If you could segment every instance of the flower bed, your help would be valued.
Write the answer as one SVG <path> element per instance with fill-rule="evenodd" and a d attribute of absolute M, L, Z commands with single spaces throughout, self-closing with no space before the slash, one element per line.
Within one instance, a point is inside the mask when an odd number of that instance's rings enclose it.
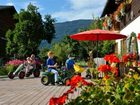
<path fill-rule="evenodd" d="M 50 100 L 49 105 L 64 105 L 66 101 L 67 98 L 68 100 L 68 95 L 74 93 L 74 91 L 75 91 L 77 87 L 84 86 L 94 85 L 93 84 L 93 83 L 86 82 L 81 76 L 77 75 L 76 75 L 72 77 L 70 81 L 66 83 L 66 85 L 70 85 L 70 89 L 67 91 L 61 96 L 57 98 L 58 97 L 52 97 Z"/>
<path fill-rule="evenodd" d="M 139 105 L 140 101 L 140 78 L 138 74 L 134 71 L 133 70 L 129 70 L 128 74 L 125 74 L 125 77 L 123 78 L 118 77 L 118 71 L 117 64 L 121 61 L 113 54 L 109 55 L 107 55 L 103 58 L 108 62 L 107 65 L 101 65 L 98 69 L 99 72 L 103 72 L 105 75 L 103 79 L 99 80 L 93 80 L 96 84 L 97 85 L 93 85 L 82 87 L 81 86 L 82 90 L 81 95 L 77 97 L 78 98 L 72 100 L 68 103 L 65 105 Z M 124 56 L 123 59 L 126 62 L 130 60 L 128 59 L 134 57 L 135 56 L 128 55 L 126 56 Z"/>
<path fill-rule="evenodd" d="M 12 60 L 8 61 L 5 65 L 5 69 L 7 70 L 8 74 L 9 72 L 13 72 L 18 66 L 24 62 L 24 61 L 16 59 L 14 60 Z"/>

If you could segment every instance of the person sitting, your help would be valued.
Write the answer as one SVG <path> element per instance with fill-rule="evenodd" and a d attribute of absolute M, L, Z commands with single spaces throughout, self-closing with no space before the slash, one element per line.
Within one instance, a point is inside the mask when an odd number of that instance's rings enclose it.
<path fill-rule="evenodd" d="M 30 57 L 27 57 L 26 60 L 27 61 L 25 61 L 17 67 L 17 68 L 13 73 L 13 75 L 15 75 L 22 70 L 25 69 L 26 74 L 29 70 L 33 69 L 32 63 Z"/>
<path fill-rule="evenodd" d="M 48 67 L 48 71 L 54 73 L 54 79 L 56 84 L 58 80 L 58 71 L 56 69 L 58 66 L 56 62 L 55 64 L 54 58 L 53 60 L 54 54 L 52 51 L 49 51 L 48 54 L 48 58 L 46 62 L 46 66 Z"/>
<path fill-rule="evenodd" d="M 72 57 L 70 56 L 72 55 L 68 55 L 68 59 L 66 61 L 66 66 L 67 70 L 69 70 L 73 75 L 74 71 L 74 65 L 75 63 Z"/>
<path fill-rule="evenodd" d="M 33 68 L 36 69 L 36 62 L 37 64 L 35 57 L 35 55 L 33 54 L 31 54 L 30 58 Z"/>
<path fill-rule="evenodd" d="M 26 73 L 30 72 L 30 70 L 34 68 L 32 63 L 32 59 L 29 57 L 27 57 L 25 63 L 24 61 L 25 71 Z"/>

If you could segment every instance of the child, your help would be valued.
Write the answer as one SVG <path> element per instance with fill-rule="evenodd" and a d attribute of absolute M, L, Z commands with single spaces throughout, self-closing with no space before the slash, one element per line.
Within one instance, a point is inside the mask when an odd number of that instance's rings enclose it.
<path fill-rule="evenodd" d="M 46 62 L 46 66 L 48 67 L 48 71 L 54 73 L 55 79 L 54 77 L 56 84 L 58 80 L 58 71 L 56 69 L 58 65 L 57 66 L 57 62 L 56 64 L 53 58 L 54 57 L 54 53 L 51 51 L 49 51 L 48 54 L 48 58 Z"/>
<path fill-rule="evenodd" d="M 68 70 L 75 69 L 73 67 L 75 63 L 71 56 L 72 55 L 68 55 L 68 59 L 66 61 L 66 66 Z"/>
<path fill-rule="evenodd" d="M 25 67 L 25 71 L 26 73 L 30 72 L 31 69 L 33 69 L 32 61 L 30 57 L 27 57 L 25 63 L 24 62 Z"/>

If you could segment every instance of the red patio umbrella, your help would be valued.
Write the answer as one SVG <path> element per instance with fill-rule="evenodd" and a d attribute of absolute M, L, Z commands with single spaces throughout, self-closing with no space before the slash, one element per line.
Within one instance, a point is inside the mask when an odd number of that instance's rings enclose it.
<path fill-rule="evenodd" d="M 86 40 L 89 41 L 97 41 L 110 40 L 114 40 L 119 39 L 126 38 L 126 36 L 118 33 L 116 33 L 112 31 L 97 29 L 96 30 L 92 30 L 86 31 L 71 35 L 70 37 L 73 39 L 77 40 L 86 41 Z"/>
<path fill-rule="evenodd" d="M 118 33 L 116 33 L 112 31 L 97 29 L 93 30 L 91 30 L 82 32 L 75 34 L 74 34 L 69 37 L 76 40 L 85 41 L 97 41 L 97 58 L 98 56 L 98 41 L 109 40 L 114 40 L 119 39 L 126 38 L 126 36 Z"/>

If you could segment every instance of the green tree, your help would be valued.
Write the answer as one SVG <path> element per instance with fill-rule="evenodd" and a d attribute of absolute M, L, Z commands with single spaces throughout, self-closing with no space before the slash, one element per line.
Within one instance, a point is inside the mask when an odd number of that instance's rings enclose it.
<path fill-rule="evenodd" d="M 52 48 L 51 49 L 54 53 L 55 51 L 55 55 L 60 59 L 58 60 L 64 63 L 66 61 L 68 53 L 69 54 L 73 54 L 74 55 L 76 54 L 72 52 L 77 52 L 75 51 L 76 49 L 76 45 L 77 41 L 75 41 L 69 38 L 69 36 L 65 36 L 63 40 L 61 42 L 53 44 Z"/>
<path fill-rule="evenodd" d="M 45 15 L 45 19 L 44 23 L 45 33 L 48 43 L 51 43 L 53 38 L 55 38 L 55 29 L 54 25 L 55 19 L 52 19 L 51 15 Z"/>
<path fill-rule="evenodd" d="M 103 44 L 102 51 L 101 52 L 104 57 L 107 53 L 108 54 L 114 53 L 115 47 L 115 41 L 104 41 Z"/>
<path fill-rule="evenodd" d="M 93 18 L 93 22 L 92 23 L 89 27 L 89 29 L 102 29 L 103 20 L 99 18 Z"/>
<path fill-rule="evenodd" d="M 25 9 L 21 9 L 19 13 L 14 16 L 18 21 L 16 24 L 15 28 L 12 32 L 11 30 L 7 32 L 6 36 L 7 40 L 7 46 L 6 48 L 7 54 L 11 55 L 16 54 L 20 57 L 25 57 L 23 56 L 28 55 L 32 53 L 38 54 L 38 47 L 41 42 L 43 39 L 47 39 L 50 40 L 49 37 L 51 37 L 47 34 L 44 33 L 46 32 L 45 30 L 43 22 L 41 15 L 38 11 L 38 8 L 35 6 L 31 4 L 30 3 L 25 11 Z M 52 32 L 51 28 L 49 31 Z M 14 45 L 14 49 L 13 47 Z"/>
<path fill-rule="evenodd" d="M 17 49 L 15 48 L 18 48 L 14 46 L 16 46 L 16 42 L 15 44 L 13 40 L 14 34 L 11 30 L 8 30 L 6 34 L 7 41 L 6 48 L 6 52 L 11 55 L 14 55 L 12 54 L 16 53 Z"/>
<path fill-rule="evenodd" d="M 47 54 L 49 50 L 49 49 L 50 48 L 46 47 L 42 49 L 40 49 L 39 56 L 41 59 L 42 61 L 43 59 L 44 63 L 47 57 Z"/>
<path fill-rule="evenodd" d="M 114 41 L 98 41 L 98 57 L 102 57 L 107 54 L 112 53 L 113 53 L 115 49 L 114 50 L 115 45 L 114 47 L 115 43 Z M 102 23 L 103 25 L 103 20 L 99 18 L 95 19 L 94 17 L 93 22 L 89 27 L 89 30 L 94 29 L 103 29 L 102 26 L 103 28 Z M 97 52 L 97 41 L 94 41 L 93 44 L 94 45 L 92 49 L 94 56 L 95 57 L 97 56 L 95 55 Z"/>

